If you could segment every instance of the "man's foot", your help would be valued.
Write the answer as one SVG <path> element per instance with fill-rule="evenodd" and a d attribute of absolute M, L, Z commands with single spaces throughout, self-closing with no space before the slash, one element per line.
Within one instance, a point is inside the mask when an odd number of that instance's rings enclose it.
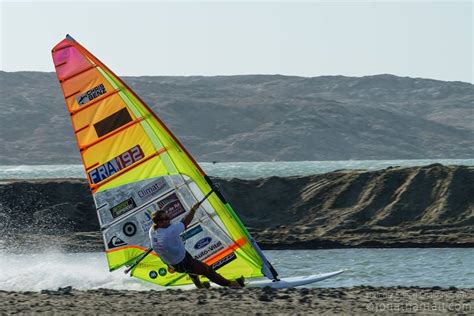
<path fill-rule="evenodd" d="M 241 277 L 235 280 L 241 287 L 244 287 L 245 285 L 245 279 L 242 275 Z"/>
<path fill-rule="evenodd" d="M 245 286 L 245 279 L 242 275 L 241 277 L 236 279 L 233 281 L 231 281 L 230 287 L 233 288 L 241 288 Z"/>
<path fill-rule="evenodd" d="M 197 288 L 200 289 L 209 289 L 211 286 L 209 282 L 208 281 L 205 281 L 197 283 L 196 282 L 194 283 Z"/>
<path fill-rule="evenodd" d="M 194 274 L 189 274 L 189 276 L 195 285 L 198 289 L 206 289 L 210 288 L 210 283 L 206 281 L 202 282 L 201 281 L 199 278 L 199 276 Z"/>

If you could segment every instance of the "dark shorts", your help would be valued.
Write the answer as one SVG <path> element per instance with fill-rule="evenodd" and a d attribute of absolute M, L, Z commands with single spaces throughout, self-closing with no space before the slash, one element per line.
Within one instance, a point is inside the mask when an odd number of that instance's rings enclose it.
<path fill-rule="evenodd" d="M 192 273 L 194 270 L 194 264 L 195 260 L 191 255 L 190 253 L 186 251 L 185 257 L 182 261 L 177 264 L 171 265 L 174 270 L 181 273 Z"/>

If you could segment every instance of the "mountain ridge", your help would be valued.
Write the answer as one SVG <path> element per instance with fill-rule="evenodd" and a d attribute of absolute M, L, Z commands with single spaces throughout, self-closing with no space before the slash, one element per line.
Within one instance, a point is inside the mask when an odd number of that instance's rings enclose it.
<path fill-rule="evenodd" d="M 404 77 L 385 74 L 364 77 L 329 76 L 305 77 L 276 75 L 200 76 L 181 77 L 161 76 L 123 77 L 124 81 L 141 96 L 198 161 L 340 160 L 450 158 L 470 158 L 474 156 L 474 86 L 468 83 Z M 60 88 L 54 73 L 34 72 L 19 72 L 9 73 L 0 71 L 0 164 L 16 164 L 81 163 Z"/>

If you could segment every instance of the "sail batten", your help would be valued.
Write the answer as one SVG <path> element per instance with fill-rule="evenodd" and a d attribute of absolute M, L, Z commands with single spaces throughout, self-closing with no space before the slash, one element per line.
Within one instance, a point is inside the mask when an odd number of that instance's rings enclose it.
<path fill-rule="evenodd" d="M 132 89 L 98 59 L 71 37 L 67 37 L 53 48 L 52 53 L 57 75 L 71 119 L 73 128 L 95 203 L 103 237 L 108 264 L 111 271 L 130 264 L 133 260 L 141 256 L 149 246 L 148 231 L 152 223 L 150 214 L 155 211 L 167 211 L 173 222 L 181 220 L 193 205 L 211 191 L 213 183 L 171 131 Z M 182 235 L 187 251 L 196 258 L 205 262 L 224 276 L 230 278 L 242 276 L 249 278 L 268 275 L 267 261 L 229 204 L 219 192 L 214 192 L 200 206 L 192 223 Z M 190 279 L 185 275 L 172 271 L 153 253 L 146 257 L 132 271 L 132 276 L 161 285 L 180 285 L 190 283 Z"/>

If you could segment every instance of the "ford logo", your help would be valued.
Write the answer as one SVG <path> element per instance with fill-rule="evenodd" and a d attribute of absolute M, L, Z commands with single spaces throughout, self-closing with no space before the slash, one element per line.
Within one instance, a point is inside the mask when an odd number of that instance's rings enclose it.
<path fill-rule="evenodd" d="M 208 245 L 212 240 L 212 238 L 210 237 L 206 237 L 201 239 L 194 245 L 194 249 L 201 249 Z"/>

